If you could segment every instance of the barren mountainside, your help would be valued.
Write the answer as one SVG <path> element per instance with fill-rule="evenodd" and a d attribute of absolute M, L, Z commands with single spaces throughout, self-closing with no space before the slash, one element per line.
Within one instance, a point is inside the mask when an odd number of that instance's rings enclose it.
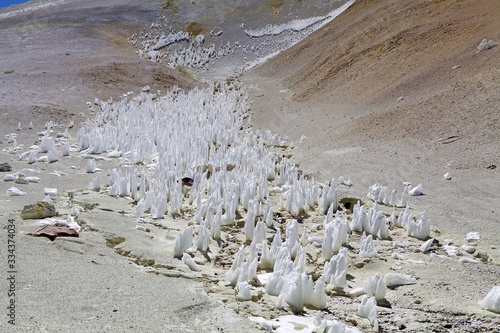
<path fill-rule="evenodd" d="M 497 114 L 500 104 L 496 91 L 499 85 L 499 47 L 480 52 L 477 47 L 483 38 L 500 40 L 500 23 L 498 19 L 500 5 L 499 1 L 367 1 L 361 0 L 356 2 L 336 19 L 305 40 L 267 62 L 257 72 L 282 79 L 283 87 L 293 91 L 292 100 L 304 104 L 333 104 L 343 108 L 369 109 L 373 114 L 354 123 L 350 130 L 374 140 L 399 140 L 404 135 L 416 140 L 439 137 L 448 133 L 462 136 L 467 135 L 483 148 L 493 142 L 499 143 L 500 124 Z M 395 103 L 402 95 L 406 99 L 400 103 Z"/>
<path fill-rule="evenodd" d="M 459 234 L 473 228 L 485 228 L 484 219 L 498 226 L 495 207 L 500 199 L 498 195 L 500 154 L 500 46 L 481 51 L 477 48 L 483 39 L 500 41 L 500 2 L 492 0 L 481 1 L 455 0 L 431 1 L 378 1 L 358 0 L 342 14 L 307 38 L 248 73 L 243 80 L 258 87 L 254 92 L 254 114 L 252 119 L 256 126 L 289 135 L 296 144 L 294 154 L 299 165 L 307 173 L 323 180 L 348 175 L 358 179 L 360 187 L 350 189 L 364 198 L 364 189 L 376 182 L 399 187 L 403 181 L 423 182 L 428 194 L 420 203 L 428 204 L 435 225 Z M 444 183 L 442 175 L 450 171 L 456 181 Z M 303 134 L 307 137 L 304 143 L 297 144 Z"/>

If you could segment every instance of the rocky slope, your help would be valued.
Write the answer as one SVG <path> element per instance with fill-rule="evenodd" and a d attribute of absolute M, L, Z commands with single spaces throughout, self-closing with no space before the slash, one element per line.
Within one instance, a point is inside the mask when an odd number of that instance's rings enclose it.
<path fill-rule="evenodd" d="M 361 183 L 360 195 L 370 185 L 377 181 L 399 188 L 402 181 L 422 182 L 429 195 L 420 200 L 430 206 L 435 225 L 457 235 L 476 228 L 491 236 L 490 242 L 498 243 L 499 237 L 488 232 L 499 223 L 495 206 L 500 199 L 498 190 L 499 178 L 497 166 L 500 162 L 500 104 L 498 67 L 499 47 L 481 51 L 477 47 L 483 39 L 498 41 L 500 24 L 496 17 L 500 4 L 496 1 L 357 1 L 332 22 L 316 32 L 305 40 L 270 60 L 246 76 L 245 80 L 260 87 L 254 91 L 255 100 L 253 120 L 258 126 L 289 135 L 296 143 L 303 134 L 307 136 L 306 142 L 295 149 L 296 160 L 310 174 L 326 178 L 350 175 Z M 442 176 L 449 171 L 454 177 L 451 182 L 444 182 Z"/>

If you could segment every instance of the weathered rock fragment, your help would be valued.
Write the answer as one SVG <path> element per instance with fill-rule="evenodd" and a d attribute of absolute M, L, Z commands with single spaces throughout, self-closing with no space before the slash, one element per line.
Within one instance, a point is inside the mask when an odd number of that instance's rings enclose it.
<path fill-rule="evenodd" d="M 52 217 L 56 215 L 56 211 L 55 206 L 51 203 L 40 201 L 35 204 L 25 205 L 20 215 L 20 219 L 40 219 L 48 217 Z"/>

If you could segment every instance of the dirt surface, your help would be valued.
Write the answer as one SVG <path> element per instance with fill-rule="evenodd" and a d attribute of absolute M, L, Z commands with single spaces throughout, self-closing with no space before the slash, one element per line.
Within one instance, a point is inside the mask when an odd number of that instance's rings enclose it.
<path fill-rule="evenodd" d="M 499 46 L 480 52 L 477 47 L 483 38 L 500 41 L 500 4 L 497 0 L 375 1 L 358 0 L 340 16 L 304 40 L 239 78 L 250 94 L 253 128 L 276 132 L 294 141 L 294 148 L 281 152 L 290 155 L 305 173 L 322 182 L 343 176 L 352 179 L 353 187 L 338 185 L 341 201 L 370 203 L 365 194 L 376 181 L 402 193 L 402 182 L 423 183 L 423 195 L 410 198 L 412 212 L 420 216 L 425 209 L 431 220 L 431 236 L 437 240 L 430 254 L 419 251 L 422 241 L 408 237 L 402 229 L 391 228 L 391 240 L 374 240 L 380 257 L 362 260 L 355 254 L 360 246 L 360 234 L 349 235 L 348 291 L 362 286 L 365 279 L 376 274 L 403 273 L 416 278 L 414 283 L 388 290 L 384 304 L 377 308 L 381 332 L 497 332 L 500 317 L 477 304 L 500 280 L 500 190 L 500 83 Z M 37 162 L 30 166 L 12 154 L 0 155 L 14 170 L 41 176 L 41 182 L 18 186 L 28 194 L 21 197 L 8 197 L 5 192 L 14 183 L 0 182 L 0 223 L 5 230 L 11 218 L 16 220 L 18 268 L 17 332 L 69 331 L 171 332 L 258 332 L 260 327 L 246 319 L 250 316 L 278 317 L 291 312 L 275 309 L 276 298 L 260 292 L 256 301 L 240 302 L 222 277 L 244 239 L 239 229 L 224 231 L 224 242 L 213 246 L 214 264 L 198 253 L 191 253 L 202 270 L 194 273 L 171 254 L 176 236 L 190 222 L 189 209 L 181 219 L 166 218 L 146 225 L 147 231 L 138 230 L 132 199 L 107 196 L 105 188 L 98 192 L 86 190 L 95 175 L 83 173 L 88 160 L 73 152 L 55 163 Z M 16 132 L 18 145 L 31 146 L 48 121 L 58 122 L 53 131 L 69 131 L 68 142 L 74 143 L 78 127 L 98 111 L 93 100 L 132 98 L 147 84 L 153 93 L 177 87 L 188 89 L 205 84 L 161 63 L 140 59 L 127 38 L 160 19 L 161 14 L 172 15 L 181 26 L 200 21 L 208 31 L 218 19 L 191 2 L 195 8 L 183 23 L 181 12 L 190 8 L 185 1 L 99 1 L 82 0 L 78 1 L 40 1 L 19 7 L 25 11 L 0 10 L 0 148 L 11 146 L 3 135 Z M 53 201 L 61 218 L 69 218 L 74 209 L 84 208 L 77 219 L 82 229 L 79 239 L 31 237 L 40 227 L 35 220 L 19 220 L 23 206 L 44 199 L 45 186 L 59 189 Z M 337 320 L 364 331 L 373 331 L 369 321 L 355 314 L 361 300 L 329 289 L 324 319 Z M 262 26 L 262 11 L 278 22 L 287 21 L 287 9 L 302 2 L 267 1 L 256 14 L 255 28 Z M 321 252 L 309 243 L 307 264 L 312 273 L 322 270 Z M 312 211 L 299 222 L 316 234 L 325 217 Z M 446 254 L 443 245 L 474 245 L 474 256 Z M 118 166 L 116 160 L 98 159 L 98 168 L 104 171 Z M 480 232 L 480 241 L 468 242 L 464 237 L 469 232 Z M 225 24 L 225 28 L 241 25 L 239 19 Z M 307 309 L 301 316 L 314 316 L 317 310 Z M 238 6 L 238 13 L 247 11 L 247 3 Z M 380 206 L 388 216 L 392 207 Z M 12 328 L 2 321 L 0 330 Z M 395 251 L 405 258 L 394 260 Z M 465 257 L 477 263 L 459 261 Z M 73 118 L 76 126 L 67 128 Z M 451 180 L 442 178 L 449 171 Z"/>
<path fill-rule="evenodd" d="M 54 120 L 54 115 L 61 122 L 74 118 L 80 121 L 85 120 L 89 113 L 86 102 L 94 103 L 95 97 L 105 101 L 111 98 L 120 98 L 129 91 L 137 93 L 145 86 L 149 86 L 152 92 L 171 89 L 174 85 L 184 89 L 200 85 L 189 77 L 162 64 L 139 58 L 136 53 L 137 49 L 126 40 L 135 32 L 159 17 L 158 9 L 154 3 L 127 3 L 116 1 L 105 1 L 96 6 L 90 1 L 79 1 L 74 3 L 56 2 L 54 6 L 49 6 L 10 15 L 8 9 L 3 9 L 5 17 L 0 21 L 1 49 L 1 80 L 2 84 L 1 109 L 3 123 L 15 126 L 20 122 L 27 127 L 29 121 L 43 125 L 46 121 Z M 4 74 L 6 68 L 14 70 L 14 73 Z"/>
<path fill-rule="evenodd" d="M 98 232 L 98 228 L 89 227 L 76 238 L 58 238 L 53 241 L 43 237 L 29 236 L 41 229 L 36 220 L 21 221 L 19 215 L 24 206 L 43 199 L 45 187 L 57 188 L 61 197 L 67 198 L 74 190 L 86 188 L 93 177 L 82 173 L 87 162 L 73 155 L 55 164 L 36 163 L 31 166 L 17 159 L 16 154 L 1 154 L 1 161 L 11 164 L 13 171 L 42 178 L 39 184 L 20 185 L 2 181 L 5 173 L 1 172 L 0 197 L 0 216 L 3 230 L 7 230 L 8 219 L 14 219 L 16 228 L 15 239 L 16 270 L 15 293 L 15 326 L 2 319 L 0 326 L 1 332 L 102 332 L 106 331 L 127 332 L 210 332 L 214 330 L 238 331 L 243 319 L 220 301 L 208 297 L 202 282 L 192 277 L 184 278 L 177 274 L 166 276 L 143 272 L 141 264 L 135 264 L 114 251 L 107 240 L 117 238 L 116 229 Z M 93 1 L 33 3 L 0 10 L 0 149 L 11 146 L 3 136 L 15 132 L 18 145 L 25 148 L 37 143 L 37 133 L 45 130 L 45 123 L 52 121 L 54 131 L 63 132 L 67 129 L 72 143 L 81 124 L 94 115 L 94 100 L 120 99 L 130 91 L 134 92 L 127 98 L 132 98 L 146 85 L 155 93 L 173 88 L 190 89 L 203 84 L 162 64 L 139 58 L 134 47 L 127 40 L 133 32 L 154 21 L 159 15 L 155 3 L 139 1 L 101 1 L 98 5 Z M 135 218 L 124 219 L 122 214 L 116 213 L 93 218 L 107 225 L 135 231 Z M 13 199 L 5 193 L 12 186 L 20 187 L 28 194 Z M 1 282 L 1 302 L 6 305 L 8 284 Z M 64 219 L 67 202 L 60 205 L 55 201 L 60 218 Z M 7 266 L 7 251 L 2 251 L 2 264 Z M 7 232 L 2 234 L 2 242 L 7 246 Z M 104 162 L 100 167 L 109 168 L 115 165 Z M 112 211 L 120 205 L 116 201 L 112 201 Z M 76 121 L 73 128 L 68 125 L 71 120 Z M 15 131 L 20 122 L 21 130 Z M 21 171 L 28 168 L 35 171 Z"/>
<path fill-rule="evenodd" d="M 414 203 L 431 212 L 433 225 L 453 239 L 473 230 L 481 231 L 488 245 L 500 243 L 500 234 L 491 231 L 499 227 L 498 210 L 500 177 L 496 168 L 500 163 L 500 108 L 498 47 L 479 52 L 477 48 L 482 39 L 499 40 L 499 23 L 494 14 L 500 10 L 500 4 L 495 1 L 421 1 L 404 2 L 394 1 L 358 1 L 336 19 L 305 40 L 270 60 L 246 76 L 245 80 L 259 87 L 253 92 L 255 99 L 253 121 L 257 126 L 288 135 L 296 142 L 294 156 L 305 171 L 321 179 L 350 175 L 362 196 L 369 185 L 379 182 L 394 189 L 402 189 L 401 182 L 423 183 L 425 195 Z M 452 175 L 451 181 L 443 181 L 443 175 L 448 172 Z M 297 144 L 303 134 L 308 138 L 303 144 Z"/>
<path fill-rule="evenodd" d="M 500 221 L 498 216 L 500 176 L 500 95 L 497 89 L 500 85 L 499 47 L 479 51 L 477 47 L 484 38 L 500 41 L 500 23 L 494 14 L 500 12 L 500 4 L 496 1 L 365 1 L 359 0 L 334 20 L 304 40 L 242 76 L 253 96 L 252 119 L 255 128 L 286 134 L 294 141 L 293 156 L 300 168 L 320 181 L 349 176 L 353 183 L 352 187 L 343 191 L 342 196 L 364 200 L 369 186 L 378 182 L 402 193 L 403 182 L 422 183 L 425 195 L 409 199 L 413 209 L 428 212 L 432 226 L 431 236 L 443 242 L 448 239 L 460 245 L 468 232 L 475 231 L 481 234 L 479 248 L 491 258 L 490 273 L 472 272 L 469 265 L 449 267 L 440 262 L 427 262 L 420 272 L 422 277 L 433 280 L 434 285 L 424 285 L 394 296 L 401 302 L 385 315 L 401 318 L 399 329 L 412 331 L 446 331 L 461 332 L 492 329 L 483 323 L 471 328 L 473 305 L 468 299 L 489 283 L 498 284 Z M 408 293 L 426 299 L 421 305 L 402 305 Z M 430 322 L 418 316 L 418 310 L 433 314 Z M 391 332 L 390 320 L 382 330 Z M 407 308 L 405 314 L 397 313 L 400 306 Z M 414 272 L 415 267 L 405 267 L 404 272 Z M 445 173 L 451 173 L 451 180 L 443 179 Z M 308 138 L 299 143 L 303 134 Z M 496 316 L 491 322 L 499 323 Z"/>

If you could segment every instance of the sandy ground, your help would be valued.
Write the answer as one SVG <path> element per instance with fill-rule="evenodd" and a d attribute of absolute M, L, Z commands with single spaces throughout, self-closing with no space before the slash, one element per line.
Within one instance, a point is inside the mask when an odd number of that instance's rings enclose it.
<path fill-rule="evenodd" d="M 499 9 L 496 1 L 429 2 L 413 1 L 409 3 L 359 1 L 337 19 L 297 45 L 241 78 L 251 96 L 253 127 L 288 135 L 296 144 L 288 151 L 303 171 L 321 181 L 350 176 L 353 187 L 339 186 L 341 197 L 370 203 L 366 196 L 369 186 L 377 182 L 402 192 L 404 181 L 423 184 L 424 195 L 409 199 L 416 214 L 428 211 L 432 225 L 431 236 L 440 241 L 431 252 L 446 255 L 448 259 L 433 257 L 418 250 L 423 241 L 409 238 L 400 230 L 391 230 L 392 241 L 406 242 L 403 264 L 397 265 L 391 254 L 399 249 L 390 241 L 375 241 L 381 257 L 364 261 L 351 254 L 349 261 L 349 288 L 361 287 L 366 276 L 399 271 L 417 278 L 415 283 L 387 291 L 385 307 L 379 307 L 379 321 L 382 331 L 492 332 L 498 330 L 499 316 L 480 308 L 477 303 L 500 279 L 500 241 L 498 212 L 500 177 L 492 165 L 500 166 L 500 102 L 498 91 L 498 47 L 478 53 L 476 47 L 483 38 L 500 40 L 499 25 L 493 14 Z M 239 234 L 227 231 L 222 244 L 212 246 L 213 258 L 194 253 L 202 272 L 192 272 L 171 254 L 176 235 L 189 223 L 189 209 L 181 219 L 168 218 L 146 225 L 148 232 L 138 230 L 131 200 L 85 190 L 95 175 L 82 174 L 87 162 L 75 152 L 53 164 L 18 161 L 15 154 L 0 155 L 14 170 L 43 178 L 39 184 L 17 185 L 10 182 L 0 182 L 0 218 L 4 231 L 10 218 L 16 220 L 16 329 L 20 332 L 116 331 L 127 332 L 247 332 L 259 329 L 247 316 L 279 317 L 285 313 L 274 308 L 275 298 L 262 295 L 252 302 L 236 302 L 235 291 L 225 284 L 222 277 L 242 241 Z M 58 121 L 54 131 L 63 132 L 73 118 L 76 126 L 69 130 L 71 144 L 81 123 L 94 114 L 85 103 L 119 97 L 148 84 L 153 92 L 171 88 L 174 84 L 186 89 L 202 84 L 159 64 L 136 57 L 136 49 L 126 42 L 131 33 L 158 18 L 153 4 L 103 2 L 97 13 L 88 1 L 80 1 L 77 10 L 67 4 L 59 6 L 62 16 L 48 9 L 33 16 L 30 12 L 1 21 L 1 149 L 11 146 L 2 135 L 15 132 L 23 150 L 33 144 L 47 121 Z M 58 195 L 52 199 L 62 219 L 66 218 L 74 207 L 85 207 L 76 220 L 83 227 L 79 238 L 50 239 L 29 236 L 40 228 L 36 220 L 21 220 L 18 216 L 24 205 L 44 199 L 44 187 L 57 187 Z M 355 315 L 359 299 L 340 296 L 330 290 L 325 318 L 338 320 L 364 331 L 372 330 L 367 320 Z M 467 255 L 448 256 L 441 247 L 449 239 L 457 246 L 468 243 L 464 236 L 471 231 L 479 232 L 481 239 L 474 244 L 476 264 L 459 261 Z M 301 221 L 310 228 L 324 219 L 313 212 Z M 319 269 L 318 250 L 309 246 L 311 270 Z M 28 194 L 21 197 L 7 197 L 6 190 L 14 184 Z M 100 160 L 97 167 L 104 171 L 117 165 L 115 160 Z M 359 235 L 352 235 L 349 246 L 359 248 Z M 69 175 L 55 176 L 53 171 L 61 171 Z M 1 298 L 7 302 L 4 283 Z M 6 68 L 14 68 L 14 73 L 4 74 Z M 7 252 L 2 250 L 3 261 L 6 265 Z M 2 329 L 12 327 L 2 320 Z M 453 179 L 443 180 L 446 171 Z M 316 315 L 311 308 L 304 315 Z M 299 145 L 302 134 L 308 138 Z M 20 121 L 23 129 L 15 131 Z M 27 128 L 31 120 L 35 128 Z"/>

